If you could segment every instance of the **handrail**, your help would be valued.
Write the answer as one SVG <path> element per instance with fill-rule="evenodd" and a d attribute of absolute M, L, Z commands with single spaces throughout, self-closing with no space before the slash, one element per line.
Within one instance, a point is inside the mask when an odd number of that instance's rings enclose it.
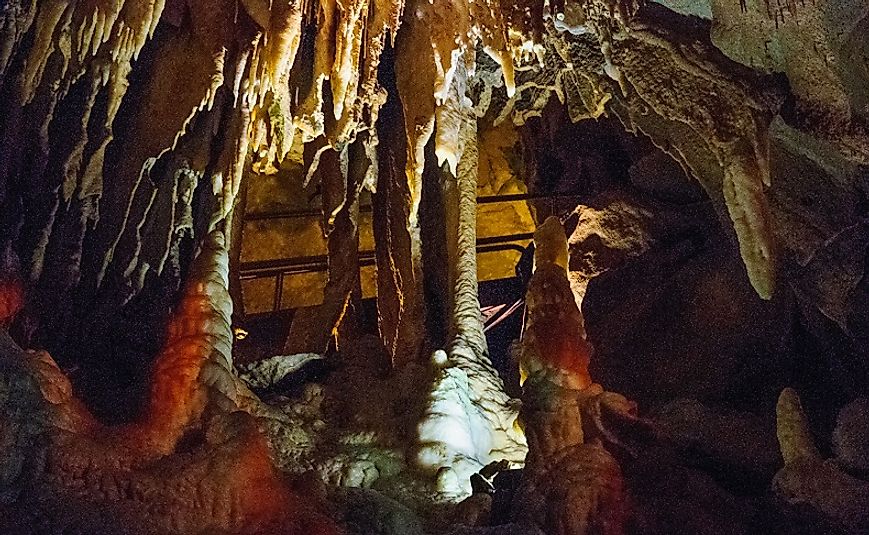
<path fill-rule="evenodd" d="M 319 273 L 328 271 L 328 255 L 315 255 L 288 259 L 282 259 L 241 263 L 239 271 L 239 280 L 248 280 L 275 277 L 276 281 L 271 312 L 279 311 L 283 293 L 284 277 L 293 275 L 308 273 Z M 478 238 L 477 243 L 477 252 L 481 253 L 513 250 L 522 253 L 527 248 L 516 242 L 533 239 L 533 233 L 521 233 L 512 235 L 484 238 Z M 358 252 L 358 267 L 376 265 L 375 253 L 371 251 Z"/>

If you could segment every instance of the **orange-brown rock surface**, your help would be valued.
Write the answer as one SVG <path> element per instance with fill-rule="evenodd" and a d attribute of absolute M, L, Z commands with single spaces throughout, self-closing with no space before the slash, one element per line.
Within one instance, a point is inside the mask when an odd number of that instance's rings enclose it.
<path fill-rule="evenodd" d="M 548 533 L 567 534 L 594 533 L 619 534 L 625 531 L 627 501 L 621 469 L 613 455 L 604 447 L 608 433 L 599 416 L 602 403 L 618 412 L 633 413 L 636 407 L 617 394 L 605 393 L 600 385 L 593 383 L 588 371 L 592 347 L 582 336 L 582 316 L 573 298 L 567 278 L 568 251 L 566 235 L 558 219 L 550 216 L 535 232 L 535 270 L 528 288 L 528 315 L 521 359 L 527 378 L 523 385 L 522 425 L 527 437 L 529 450 L 521 484 L 515 498 L 514 518 L 529 521 Z"/>
<path fill-rule="evenodd" d="M 18 493 L 19 517 L 5 519 L 9 529 L 24 530 L 37 527 L 30 522 L 44 522 L 52 530 L 65 525 L 92 532 L 134 533 L 215 531 L 239 533 L 340 533 L 312 500 L 290 489 L 272 463 L 270 448 L 253 415 L 241 410 L 253 396 L 231 376 L 229 315 L 232 307 L 227 292 L 227 252 L 221 233 L 213 233 L 200 252 L 184 294 L 169 324 L 167 341 L 153 368 L 148 399 L 142 416 L 135 422 L 117 426 L 102 425 L 74 395 L 70 382 L 46 352 L 24 352 L 3 332 L 3 360 L 6 398 L 2 423 L 9 450 L 4 457 L 4 493 Z M 33 406 L 21 410 L 25 399 Z"/>

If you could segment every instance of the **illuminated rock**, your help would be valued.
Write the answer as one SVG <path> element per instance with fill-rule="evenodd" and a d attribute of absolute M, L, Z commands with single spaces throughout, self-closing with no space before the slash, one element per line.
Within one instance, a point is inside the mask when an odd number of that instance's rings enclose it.
<path fill-rule="evenodd" d="M 134 423 L 110 427 L 100 424 L 73 395 L 71 384 L 46 352 L 22 352 L 4 335 L 4 379 L 8 394 L 24 387 L 32 413 L 41 415 L 39 427 L 9 435 L 11 449 L 4 456 L 4 493 L 21 485 L 34 489 L 36 499 L 47 501 L 49 520 L 60 525 L 67 521 L 64 500 L 81 510 L 90 531 L 123 530 L 130 533 L 169 532 L 185 533 L 204 530 L 252 531 L 277 529 L 289 533 L 339 533 L 330 520 L 285 485 L 272 464 L 268 445 L 251 414 L 238 410 L 253 397 L 231 374 L 231 305 L 226 288 L 228 271 L 226 247 L 221 233 L 213 233 L 200 252 L 178 310 L 169 324 L 167 342 L 155 363 L 149 398 L 142 417 Z M 16 411 L 18 400 L 6 398 L 3 429 L 18 430 L 26 413 Z M 37 455 L 45 462 L 37 468 L 23 463 L 19 452 L 32 449 L 34 439 L 42 442 Z M 182 437 L 193 428 L 201 429 L 202 437 L 182 447 Z"/>
<path fill-rule="evenodd" d="M 462 141 L 461 157 L 456 166 L 456 175 L 446 174 L 445 179 L 449 184 L 445 197 L 451 205 L 447 210 L 447 244 L 449 260 L 449 277 L 452 289 L 448 297 L 452 307 L 450 330 L 451 342 L 446 351 L 436 351 L 432 359 L 435 375 L 422 420 L 417 428 L 419 451 L 416 455 L 417 465 L 436 474 L 438 490 L 446 496 L 464 498 L 471 493 L 470 476 L 492 462 L 504 460 L 520 463 L 525 454 L 524 438 L 515 426 L 518 410 L 517 403 L 506 395 L 501 379 L 489 360 L 478 296 L 476 242 L 476 206 L 478 161 L 476 120 L 457 97 L 447 103 L 456 107 L 452 112 L 459 123 L 459 137 Z M 452 91 L 461 97 L 465 90 L 456 78 Z"/>
<path fill-rule="evenodd" d="M 614 117 L 630 132 L 644 133 L 683 173 L 701 184 L 734 244 L 705 259 L 704 276 L 656 286 L 658 266 L 677 274 L 690 260 L 676 247 L 632 270 L 650 293 L 676 304 L 676 313 L 658 315 L 610 287 L 627 318 L 610 318 L 627 333 L 614 347 L 594 339 L 601 357 L 623 356 L 634 374 L 731 400 L 730 386 L 749 387 L 717 332 L 743 341 L 762 331 L 795 356 L 781 377 L 808 375 L 841 396 L 863 391 L 866 329 L 866 167 L 869 163 L 866 52 L 869 12 L 863 2 L 632 0 L 543 1 L 463 0 L 8 0 L 0 5 L 0 248 L 21 256 L 20 274 L 0 273 L 0 326 L 11 324 L 19 343 L 48 350 L 26 353 L 2 335 L 2 497 L 56 523 L 45 530 L 335 532 L 313 503 L 290 492 L 269 459 L 293 476 L 312 471 L 331 486 L 394 487 L 424 502 L 456 502 L 469 493 L 469 477 L 494 460 L 521 465 L 527 448 L 512 400 L 491 360 L 480 317 L 476 248 L 539 216 L 556 162 L 523 158 L 547 142 L 570 152 L 574 141 L 547 132 L 556 107 L 571 121 Z M 625 523 L 621 461 L 644 446 L 631 433 L 644 426 L 633 402 L 592 382 L 580 302 L 586 280 L 627 265 L 670 237 L 647 232 L 661 213 L 625 206 L 581 211 L 575 249 L 598 255 L 572 269 L 558 222 L 541 224 L 537 268 L 529 290 L 521 365 L 526 378 L 524 418 L 530 451 L 520 512 L 546 531 L 617 531 Z M 275 406 L 264 405 L 232 374 L 229 285 L 256 293 L 264 311 L 317 301 L 318 286 L 287 299 L 283 276 L 328 264 L 324 304 L 307 319 L 296 312 L 285 353 L 337 354 L 317 381 L 274 395 Z M 271 254 L 299 241 L 310 258 L 293 266 L 242 255 L 246 186 L 279 170 L 292 152 L 307 188 L 299 197 L 320 187 L 323 226 L 292 226 L 262 248 Z M 787 501 L 804 502 L 845 527 L 866 530 L 852 496 L 865 496 L 857 477 L 817 458 L 789 392 L 782 400 L 780 429 L 787 465 L 775 484 Z M 570 170 L 580 205 L 590 207 L 590 194 L 630 182 L 602 168 L 635 155 L 584 147 L 590 163 Z M 376 281 L 378 349 L 362 344 L 353 330 L 362 281 Z M 847 418 L 835 437 L 842 466 L 860 473 L 862 422 Z M 533 198 L 516 210 L 475 211 L 475 196 L 530 193 Z M 634 184 L 659 193 L 683 190 L 657 178 L 654 161 L 633 166 Z M 693 325 L 698 317 L 712 327 L 679 332 L 708 335 L 671 338 L 658 324 Z M 371 248 L 361 252 L 361 218 L 371 192 Z M 269 360 L 258 366 L 263 385 L 285 372 Z M 801 373 L 808 358 L 830 359 L 814 368 L 846 372 Z M 721 276 L 713 262 L 730 268 L 755 289 Z M 511 276 L 512 265 L 480 264 L 487 273 Z M 361 348 L 371 367 L 343 360 Z M 781 309 L 748 304 L 774 296 Z M 505 245 L 509 259 L 528 236 Z M 294 217 L 285 213 L 258 213 L 262 220 Z M 470 510 L 469 521 L 483 523 L 483 512 Z M 674 390 L 651 388 L 664 402 Z M 686 365 L 678 352 L 699 354 Z"/>
<path fill-rule="evenodd" d="M 567 240 L 558 218 L 550 217 L 535 232 L 535 270 L 527 292 L 528 317 L 522 347 L 522 366 L 527 378 L 523 385 L 521 420 L 528 442 L 528 454 L 522 482 L 515 498 L 514 519 L 532 522 L 548 533 L 563 534 L 596 533 L 623 533 L 626 519 L 626 501 L 623 478 L 619 464 L 603 445 L 608 438 L 611 445 L 620 445 L 618 439 L 612 439 L 601 419 L 601 405 L 618 413 L 633 414 L 636 408 L 620 395 L 604 393 L 600 385 L 593 384 L 588 371 L 591 346 L 582 336 L 582 316 L 574 300 L 567 278 Z"/>
<path fill-rule="evenodd" d="M 13 278 L 4 277 L 0 282 L 0 327 L 8 327 L 9 324 L 23 305 L 24 297 L 24 292 L 21 282 Z"/>
<path fill-rule="evenodd" d="M 527 377 L 537 373 L 551 373 L 554 382 L 575 390 L 581 390 L 590 386 L 592 382 L 588 372 L 588 366 L 592 351 L 591 345 L 585 341 L 582 315 L 577 306 L 567 278 L 567 240 L 558 218 L 550 217 L 540 226 L 535 234 L 535 271 L 530 282 L 526 299 L 528 316 L 520 361 L 523 376 Z"/>

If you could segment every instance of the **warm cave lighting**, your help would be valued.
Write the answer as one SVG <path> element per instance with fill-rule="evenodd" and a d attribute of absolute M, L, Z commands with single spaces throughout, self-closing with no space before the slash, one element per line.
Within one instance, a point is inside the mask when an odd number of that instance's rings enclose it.
<path fill-rule="evenodd" d="M 869 5 L 866 1 L 500 0 L 3 0 L 0 11 L 0 534 L 454 535 L 869 534 Z"/>

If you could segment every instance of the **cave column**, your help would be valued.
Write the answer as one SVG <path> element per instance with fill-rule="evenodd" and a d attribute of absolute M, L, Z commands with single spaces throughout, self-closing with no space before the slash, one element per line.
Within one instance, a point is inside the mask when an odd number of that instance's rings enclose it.
<path fill-rule="evenodd" d="M 440 114 L 443 122 L 447 121 L 446 113 L 459 114 L 448 119 L 459 121 L 456 129 L 458 142 L 455 147 L 460 155 L 455 166 L 455 175 L 447 166 L 441 171 L 444 178 L 442 183 L 445 212 L 449 278 L 451 286 L 447 302 L 451 304 L 450 342 L 448 350 L 451 360 L 462 366 L 473 370 L 480 377 L 489 377 L 495 382 L 498 389 L 503 390 L 503 386 L 489 359 L 478 294 L 476 239 L 477 221 L 477 175 L 478 167 L 477 122 L 472 110 L 455 108 L 451 111 Z"/>
<path fill-rule="evenodd" d="M 446 212 L 447 232 L 450 279 L 452 283 L 452 321 L 450 333 L 453 347 L 462 346 L 467 347 L 480 356 L 488 353 L 478 295 L 476 240 L 477 234 L 477 171 L 478 167 L 477 128 L 475 117 L 464 116 L 458 137 L 466 141 L 454 178 L 448 172 L 443 184 Z"/>
<path fill-rule="evenodd" d="M 451 311 L 450 342 L 445 351 L 435 351 L 432 360 L 435 376 L 426 408 L 417 430 L 418 449 L 416 457 L 417 466 L 436 474 L 436 490 L 447 497 L 460 498 L 470 493 L 470 475 L 494 461 L 522 462 L 526 454 L 524 439 L 515 424 L 518 407 L 505 392 L 503 382 L 489 360 L 478 296 L 476 245 L 476 205 L 478 166 L 477 118 L 465 95 L 466 72 L 460 62 L 449 95 L 438 108 L 436 116 L 435 153 L 441 166 L 441 190 L 445 215 L 445 236 L 449 282 L 446 299 Z"/>

